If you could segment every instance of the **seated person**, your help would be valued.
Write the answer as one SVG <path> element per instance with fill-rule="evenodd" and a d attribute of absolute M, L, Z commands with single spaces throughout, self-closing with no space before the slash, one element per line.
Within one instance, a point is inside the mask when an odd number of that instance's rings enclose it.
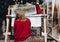
<path fill-rule="evenodd" d="M 31 24 L 30 19 L 26 18 L 26 17 L 23 10 L 19 9 L 17 9 L 15 10 L 16 16 L 14 23 L 14 38 L 15 38 L 14 42 L 25 42 L 25 40 L 31 36 Z"/>

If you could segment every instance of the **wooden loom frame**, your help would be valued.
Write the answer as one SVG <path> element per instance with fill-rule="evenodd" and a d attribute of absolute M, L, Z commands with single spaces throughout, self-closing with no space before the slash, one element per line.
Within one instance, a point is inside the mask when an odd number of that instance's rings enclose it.
<path fill-rule="evenodd" d="M 8 35 L 10 35 L 10 32 L 8 32 L 9 26 L 9 20 L 10 22 L 9 18 L 11 18 L 10 11 L 11 9 L 9 5 L 8 11 L 8 15 L 6 15 L 7 18 L 6 19 L 7 23 L 5 36 L 5 42 L 8 42 Z M 40 18 L 41 17 L 45 18 L 44 19 L 44 34 L 45 42 L 47 42 L 47 36 L 46 27 L 47 29 L 46 25 L 47 21 L 46 23 L 47 18 L 46 20 L 47 16 L 45 13 L 45 7 L 43 13 L 44 14 L 39 15 Z M 33 16 L 34 17 L 38 17 L 38 16 Z M 32 15 L 30 16 L 31 17 L 32 17 Z M 13 16 L 12 18 L 14 18 Z M 28 17 L 28 16 L 27 15 L 27 17 Z"/>

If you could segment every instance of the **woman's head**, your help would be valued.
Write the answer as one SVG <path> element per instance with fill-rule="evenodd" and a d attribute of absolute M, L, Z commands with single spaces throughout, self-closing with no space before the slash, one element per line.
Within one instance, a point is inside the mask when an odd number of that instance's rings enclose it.
<path fill-rule="evenodd" d="M 24 11 L 21 9 L 16 9 L 15 12 L 17 17 L 20 18 L 25 17 Z"/>
<path fill-rule="evenodd" d="M 16 9 L 15 12 L 17 15 L 22 16 L 24 15 L 24 11 L 21 9 Z"/>

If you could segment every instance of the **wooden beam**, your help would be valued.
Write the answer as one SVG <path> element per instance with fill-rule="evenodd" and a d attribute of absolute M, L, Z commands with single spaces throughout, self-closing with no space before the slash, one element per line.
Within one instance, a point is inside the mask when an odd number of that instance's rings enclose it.
<path fill-rule="evenodd" d="M 49 36 L 57 41 L 58 41 L 60 40 L 52 36 L 52 34 L 48 34 Z"/>
<path fill-rule="evenodd" d="M 48 15 L 46 14 L 41 14 L 37 15 L 38 14 L 34 15 L 26 15 L 26 17 L 44 17 Z M 15 16 L 9 15 L 5 15 L 8 17 L 15 18 Z"/>
<path fill-rule="evenodd" d="M 9 38 L 8 39 L 8 34 L 9 24 L 9 20 L 10 22 L 9 18 L 6 18 L 7 26 L 6 24 L 6 29 L 5 38 L 5 42 L 7 42 Z M 8 15 L 10 15 L 10 7 L 9 5 L 8 11 Z"/>

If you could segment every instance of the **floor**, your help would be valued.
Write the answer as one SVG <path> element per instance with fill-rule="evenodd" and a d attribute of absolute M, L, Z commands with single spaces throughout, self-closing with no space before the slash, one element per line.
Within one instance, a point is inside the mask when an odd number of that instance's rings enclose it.
<path fill-rule="evenodd" d="M 44 42 L 44 41 L 43 37 L 37 36 L 33 36 L 32 39 L 29 40 L 28 38 L 27 42 L 31 42 L 30 41 L 33 42 Z M 0 40 L 0 42 L 4 42 L 6 40 Z M 14 40 L 10 40 L 10 42 L 14 42 Z M 32 40 L 33 41 L 31 41 L 31 40 Z M 8 42 L 9 42 L 9 41 L 8 40 Z"/>
<path fill-rule="evenodd" d="M 4 42 L 6 40 L 0 40 L 0 42 Z M 12 39 L 10 42 L 14 42 Z"/>
<path fill-rule="evenodd" d="M 44 42 L 42 41 L 32 41 L 35 42 Z M 4 42 L 4 40 L 0 40 L 0 42 Z M 10 42 L 14 42 L 14 40 L 10 40 Z"/>

